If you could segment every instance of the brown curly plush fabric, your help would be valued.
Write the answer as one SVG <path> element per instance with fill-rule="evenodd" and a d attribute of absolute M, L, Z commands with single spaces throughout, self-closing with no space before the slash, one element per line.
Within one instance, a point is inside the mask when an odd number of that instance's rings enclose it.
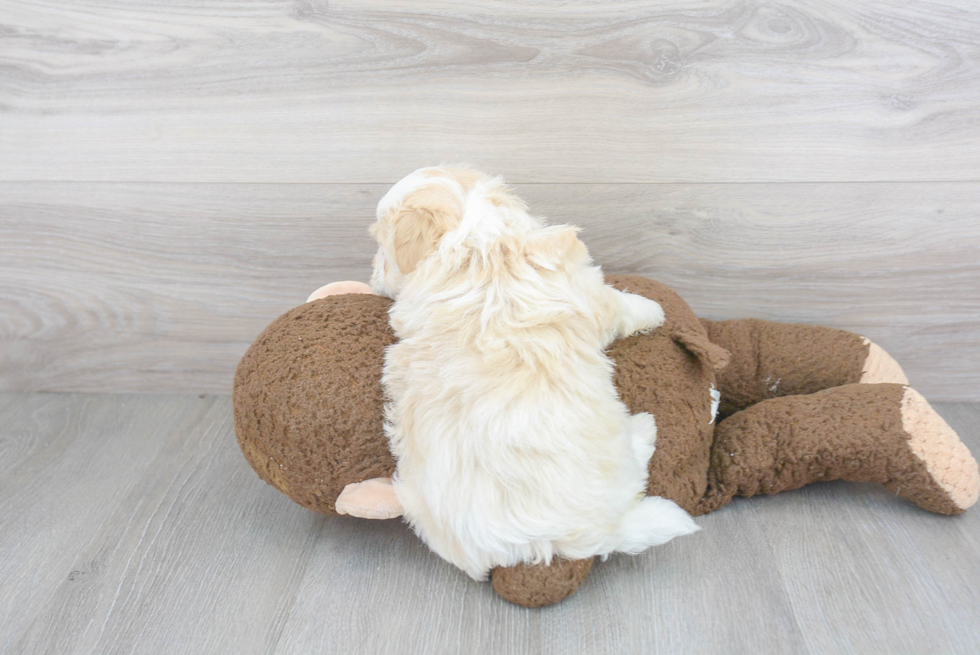
<path fill-rule="evenodd" d="M 650 463 L 648 495 L 670 498 L 690 513 L 696 513 L 707 486 L 707 474 L 714 428 L 709 391 L 715 381 L 715 368 L 726 363 L 728 353 L 712 344 L 696 316 L 683 299 L 663 284 L 640 276 L 607 276 L 607 282 L 621 290 L 640 294 L 658 301 L 664 309 L 666 323 L 649 335 L 638 335 L 615 342 L 607 352 L 616 364 L 614 381 L 621 398 L 632 413 L 648 412 L 655 417 L 657 428 L 657 449 Z"/>
<path fill-rule="evenodd" d="M 583 560 L 559 559 L 554 559 L 550 566 L 519 565 L 513 567 L 493 569 L 492 584 L 495 591 L 502 597 L 513 603 L 526 607 L 533 608 L 554 604 L 570 595 L 580 586 L 591 570 L 594 558 Z"/>
<path fill-rule="evenodd" d="M 335 514 L 334 502 L 346 484 L 394 474 L 395 463 L 382 434 L 383 391 L 381 381 L 384 348 L 395 340 L 386 315 L 392 301 L 376 296 L 355 294 L 331 297 L 294 308 L 270 324 L 251 346 L 236 370 L 233 399 L 236 435 L 245 456 L 260 477 L 303 506 L 320 513 Z"/>

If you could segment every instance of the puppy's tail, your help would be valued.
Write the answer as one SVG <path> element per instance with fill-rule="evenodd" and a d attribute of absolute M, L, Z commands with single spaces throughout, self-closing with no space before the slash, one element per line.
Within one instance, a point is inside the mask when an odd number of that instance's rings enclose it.
<path fill-rule="evenodd" d="M 626 514 L 620 529 L 620 542 L 615 551 L 631 554 L 639 553 L 650 547 L 666 543 L 676 537 L 690 534 L 700 530 L 689 514 L 672 501 L 659 497 L 652 496 L 645 498 L 631 508 Z"/>

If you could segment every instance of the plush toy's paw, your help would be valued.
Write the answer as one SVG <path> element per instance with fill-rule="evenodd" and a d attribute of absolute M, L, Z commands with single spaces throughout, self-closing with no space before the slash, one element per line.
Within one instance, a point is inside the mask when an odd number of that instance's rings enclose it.
<path fill-rule="evenodd" d="M 891 383 L 907 385 L 909 382 L 901 367 L 895 359 L 891 357 L 888 353 L 876 344 L 863 337 L 865 343 L 869 348 L 867 357 L 863 365 L 860 379 L 860 383 Z"/>
<path fill-rule="evenodd" d="M 322 286 L 315 291 L 307 298 L 306 303 L 332 295 L 353 294 L 372 294 L 373 292 L 370 286 L 364 283 L 355 281 L 338 281 Z"/>
<path fill-rule="evenodd" d="M 390 478 L 376 478 L 357 483 L 347 484 L 335 502 L 335 507 L 338 514 L 345 514 L 362 518 L 375 519 L 390 519 L 400 517 L 403 513 L 403 509 L 396 495 Z"/>
<path fill-rule="evenodd" d="M 908 445 L 913 454 L 924 463 L 927 471 L 937 485 L 945 492 L 956 509 L 925 507 L 942 513 L 960 513 L 976 503 L 980 494 L 980 473 L 977 462 L 955 432 L 917 391 L 907 388 L 902 399 L 901 411 L 903 428 L 909 436 Z M 924 506 L 923 502 L 917 503 Z"/>

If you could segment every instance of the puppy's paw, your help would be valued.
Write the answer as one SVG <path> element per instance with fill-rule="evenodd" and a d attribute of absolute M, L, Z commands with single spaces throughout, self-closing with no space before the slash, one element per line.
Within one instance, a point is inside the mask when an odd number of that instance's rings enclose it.
<path fill-rule="evenodd" d="M 620 317 L 619 336 L 627 336 L 638 333 L 648 333 L 664 324 L 665 316 L 661 305 L 657 302 L 643 296 L 627 293 L 620 293 L 622 311 Z"/>

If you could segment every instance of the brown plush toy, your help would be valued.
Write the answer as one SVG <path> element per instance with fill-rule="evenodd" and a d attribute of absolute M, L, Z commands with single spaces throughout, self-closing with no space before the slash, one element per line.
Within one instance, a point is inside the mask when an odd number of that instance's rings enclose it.
<path fill-rule="evenodd" d="M 928 511 L 958 515 L 977 501 L 980 485 L 977 463 L 953 430 L 908 383 L 898 364 L 879 347 L 858 335 L 824 327 L 775 323 L 751 319 L 714 322 L 698 318 L 677 294 L 655 281 L 636 276 L 608 276 L 610 285 L 657 300 L 665 311 L 666 323 L 651 334 L 634 336 L 615 342 L 607 352 L 616 364 L 614 384 L 632 413 L 650 412 L 658 426 L 656 450 L 649 464 L 648 494 L 670 498 L 696 517 L 719 508 L 738 495 L 774 494 L 813 482 L 838 479 L 876 482 Z M 393 518 L 401 512 L 389 482 L 396 466 L 382 432 L 382 369 L 384 348 L 395 340 L 386 315 L 392 301 L 371 294 L 365 284 L 345 282 L 321 288 L 311 301 L 284 314 L 261 334 L 242 359 L 235 376 L 234 405 L 237 439 L 247 459 L 261 477 L 301 505 L 326 515 L 349 514 L 370 518 Z M 556 603 L 574 591 L 590 572 L 592 561 L 555 560 L 549 565 L 523 565 L 493 570 L 492 586 L 505 599 L 530 608 Z"/>

